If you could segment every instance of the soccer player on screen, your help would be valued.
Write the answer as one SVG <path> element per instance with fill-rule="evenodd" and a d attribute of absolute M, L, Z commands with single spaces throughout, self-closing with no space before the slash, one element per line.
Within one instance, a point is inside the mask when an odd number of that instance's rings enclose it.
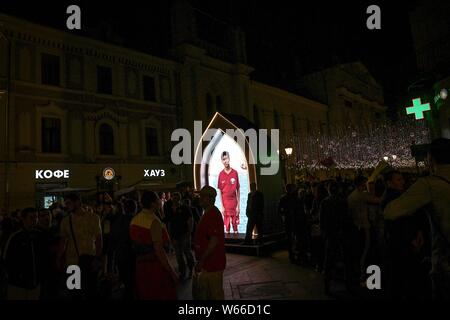
<path fill-rule="evenodd" d="M 224 151 L 221 155 L 221 159 L 224 166 L 224 169 L 220 172 L 218 180 L 218 190 L 219 188 L 222 204 L 222 213 L 227 234 L 231 233 L 230 232 L 230 221 L 233 228 L 234 233 L 238 233 L 237 227 L 239 223 L 240 205 L 240 187 L 238 175 L 238 172 L 230 167 L 230 159 L 228 151 Z"/>

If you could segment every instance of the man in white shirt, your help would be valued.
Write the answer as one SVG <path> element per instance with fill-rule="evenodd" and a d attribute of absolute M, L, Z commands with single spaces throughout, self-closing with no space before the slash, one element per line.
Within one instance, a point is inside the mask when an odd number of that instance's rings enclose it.
<path fill-rule="evenodd" d="M 426 177 L 420 178 L 400 197 L 388 204 L 384 212 L 385 219 L 393 220 L 411 214 L 424 207 L 428 213 L 431 227 L 432 255 L 432 270 L 431 270 L 433 290 L 433 298 L 438 299 L 450 299 L 450 245 L 449 241 L 450 237 L 450 139 L 439 138 L 434 140 L 430 145 L 428 153 L 428 158 L 432 174 Z"/>
<path fill-rule="evenodd" d="M 368 204 L 380 204 L 380 199 L 369 193 L 366 186 L 367 178 L 360 176 L 356 177 L 354 182 L 355 186 L 355 190 L 347 197 L 347 203 L 350 216 L 353 220 L 355 226 L 359 232 L 358 239 L 357 239 L 360 246 L 358 251 L 360 271 L 361 285 L 366 285 L 364 280 L 366 273 L 366 259 L 370 246 L 370 232 L 369 211 Z"/>

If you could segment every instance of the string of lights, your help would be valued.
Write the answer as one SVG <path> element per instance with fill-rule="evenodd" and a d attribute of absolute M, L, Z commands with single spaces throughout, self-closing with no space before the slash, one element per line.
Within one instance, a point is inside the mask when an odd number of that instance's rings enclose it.
<path fill-rule="evenodd" d="M 387 161 L 392 167 L 401 168 L 411 168 L 416 166 L 415 160 L 411 153 L 411 145 L 429 143 L 430 139 L 430 133 L 425 121 L 416 121 L 408 119 L 403 119 L 396 122 L 387 121 L 368 128 L 363 126 L 357 127 L 348 127 L 337 130 L 331 134 L 318 132 L 306 135 L 293 134 L 287 138 L 287 142 L 293 146 L 293 154 L 287 165 L 290 170 L 300 171 L 306 169 L 325 169 L 329 168 L 346 169 L 365 169 L 374 168 L 381 161 Z"/>

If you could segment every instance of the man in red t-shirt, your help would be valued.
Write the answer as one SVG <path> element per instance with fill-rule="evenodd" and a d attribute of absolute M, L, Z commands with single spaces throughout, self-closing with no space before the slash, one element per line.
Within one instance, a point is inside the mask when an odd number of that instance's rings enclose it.
<path fill-rule="evenodd" d="M 223 224 L 222 216 L 218 208 L 214 206 L 215 200 L 217 194 L 215 189 L 209 186 L 204 186 L 200 193 L 200 204 L 204 210 L 204 213 L 200 220 L 196 230 L 194 241 L 195 247 L 195 254 L 197 262 L 195 268 L 193 285 L 192 289 L 194 299 L 215 300 L 224 300 L 223 283 L 223 272 L 226 265 L 225 246 Z"/>
<path fill-rule="evenodd" d="M 240 187 L 238 175 L 237 171 L 231 168 L 230 165 L 229 153 L 225 151 L 221 154 L 221 159 L 224 166 L 224 169 L 220 172 L 218 180 L 218 189 L 220 190 L 222 203 L 222 212 L 224 223 L 227 233 L 230 233 L 230 221 L 233 227 L 234 233 L 238 233 L 237 227 L 239 223 L 240 205 Z"/>

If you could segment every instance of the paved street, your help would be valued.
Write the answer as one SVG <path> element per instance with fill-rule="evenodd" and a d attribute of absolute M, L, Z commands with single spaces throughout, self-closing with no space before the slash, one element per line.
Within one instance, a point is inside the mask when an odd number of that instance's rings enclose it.
<path fill-rule="evenodd" d="M 227 266 L 224 276 L 224 288 L 226 300 L 236 300 L 245 299 L 249 300 L 270 299 L 288 300 L 293 299 L 312 300 L 333 299 L 323 294 L 323 288 L 322 275 L 311 269 L 302 267 L 289 263 L 288 257 L 286 251 L 280 251 L 273 254 L 269 257 L 257 257 L 234 254 L 227 254 Z M 186 280 L 179 286 L 179 299 L 192 300 L 191 289 L 191 280 Z M 344 290 L 343 286 L 336 284 L 332 287 L 337 297 L 348 299 L 351 298 Z"/>

